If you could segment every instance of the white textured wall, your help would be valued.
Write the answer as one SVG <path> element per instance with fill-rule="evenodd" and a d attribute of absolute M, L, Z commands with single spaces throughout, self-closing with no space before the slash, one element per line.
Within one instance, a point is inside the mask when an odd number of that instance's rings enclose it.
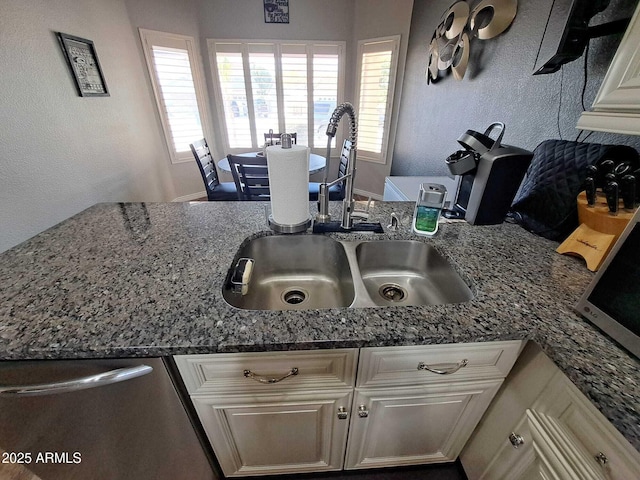
<path fill-rule="evenodd" d="M 123 0 L 0 0 L 0 158 L 0 252 L 98 202 L 110 201 L 167 201 L 175 197 L 167 166 L 168 161 L 155 117 L 134 37 Z M 111 97 L 79 98 L 55 35 L 56 30 L 94 40 Z"/>
<path fill-rule="evenodd" d="M 196 0 L 125 0 L 133 35 L 136 39 L 138 52 L 141 62 L 144 62 L 144 56 L 139 38 L 139 28 L 142 28 L 164 32 L 192 36 L 197 40 L 199 36 L 198 17 L 198 10 Z M 164 138 L 161 147 L 165 153 L 166 159 L 165 164 L 170 174 L 174 190 L 174 198 L 189 197 L 199 193 L 206 196 L 203 182 L 195 161 L 171 164 Z M 144 66 L 145 73 L 150 101 L 155 102 L 150 79 Z M 161 131 L 161 121 L 156 108 L 154 108 L 154 121 Z M 204 132 L 210 144 L 212 134 Z"/>
<path fill-rule="evenodd" d="M 198 5 L 201 41 L 200 45 L 203 56 L 212 110 L 215 114 L 215 102 L 210 63 L 206 46 L 206 38 L 225 39 L 309 40 L 326 40 L 351 42 L 353 37 L 354 13 L 355 0 L 290 0 L 290 24 L 265 24 L 263 1 L 249 0 L 194 0 Z M 347 51 L 346 76 L 346 92 L 352 91 L 353 79 L 352 73 L 354 60 Z M 220 129 L 214 124 L 216 142 L 213 148 L 219 158 L 227 154 L 220 149 L 222 143 Z M 332 179 L 337 176 L 338 162 L 336 158 L 331 164 Z M 321 181 L 324 174 L 318 173 L 311 180 Z M 325 156 L 325 148 L 319 148 L 314 152 Z M 352 101 L 351 95 L 347 94 L 345 100 Z M 394 0 L 382 0 L 386 3 Z M 232 179 L 229 175 L 225 180 Z"/>
<path fill-rule="evenodd" d="M 388 156 L 386 164 L 381 164 L 363 161 L 358 162 L 355 186 L 358 190 L 376 194 L 382 197 L 384 186 L 385 177 L 389 175 L 393 161 L 392 154 L 394 148 L 397 123 L 396 121 L 402 95 L 402 89 L 412 12 L 414 0 L 373 1 L 369 0 L 356 0 L 356 9 L 354 19 L 354 28 L 355 36 L 352 54 L 357 55 L 357 44 L 359 40 L 389 36 L 400 34 L 401 38 L 396 82 L 394 96 L 394 113 L 390 130 Z"/>

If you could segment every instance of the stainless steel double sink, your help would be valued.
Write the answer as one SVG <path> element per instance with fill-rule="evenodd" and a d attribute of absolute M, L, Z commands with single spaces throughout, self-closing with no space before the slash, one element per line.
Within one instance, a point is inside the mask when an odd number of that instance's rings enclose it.
<path fill-rule="evenodd" d="M 223 296 L 227 303 L 240 309 L 257 310 L 302 310 L 326 308 L 425 305 L 465 302 L 473 298 L 473 293 L 448 261 L 432 246 L 426 243 L 409 240 L 338 241 L 329 237 L 314 235 L 276 236 L 256 237 L 240 249 L 231 268 L 223 289 Z"/>

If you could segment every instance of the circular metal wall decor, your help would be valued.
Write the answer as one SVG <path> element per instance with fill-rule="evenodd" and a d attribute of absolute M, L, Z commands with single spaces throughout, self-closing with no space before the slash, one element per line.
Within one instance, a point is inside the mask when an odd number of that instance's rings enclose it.
<path fill-rule="evenodd" d="M 481 0 L 471 7 L 468 2 L 462 0 L 454 3 L 443 14 L 435 30 L 428 48 L 428 62 L 426 74 L 427 83 L 436 82 L 440 77 L 440 72 L 447 72 L 450 68 L 455 80 L 462 80 L 467 68 L 469 57 L 470 40 L 476 38 L 483 40 L 494 38 L 507 30 L 515 18 L 517 10 L 517 0 Z"/>

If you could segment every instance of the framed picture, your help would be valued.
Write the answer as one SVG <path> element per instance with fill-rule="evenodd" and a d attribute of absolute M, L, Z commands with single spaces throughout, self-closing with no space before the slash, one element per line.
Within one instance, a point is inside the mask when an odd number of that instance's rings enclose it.
<path fill-rule="evenodd" d="M 264 4 L 264 13 L 265 23 L 289 23 L 289 0 L 263 0 Z"/>
<path fill-rule="evenodd" d="M 89 40 L 58 32 L 57 35 L 75 81 L 79 95 L 84 97 L 91 96 L 109 96 L 106 83 L 100 66 L 93 42 Z"/>

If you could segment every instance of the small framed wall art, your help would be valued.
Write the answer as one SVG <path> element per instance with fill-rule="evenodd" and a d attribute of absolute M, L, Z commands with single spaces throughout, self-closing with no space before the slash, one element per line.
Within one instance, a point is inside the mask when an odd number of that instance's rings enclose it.
<path fill-rule="evenodd" d="M 289 0 L 263 0 L 264 6 L 264 13 L 265 23 L 289 23 Z"/>
<path fill-rule="evenodd" d="M 57 36 L 74 79 L 79 95 L 83 97 L 94 96 L 110 96 L 107 87 L 98 59 L 93 42 L 90 40 L 58 32 Z"/>

